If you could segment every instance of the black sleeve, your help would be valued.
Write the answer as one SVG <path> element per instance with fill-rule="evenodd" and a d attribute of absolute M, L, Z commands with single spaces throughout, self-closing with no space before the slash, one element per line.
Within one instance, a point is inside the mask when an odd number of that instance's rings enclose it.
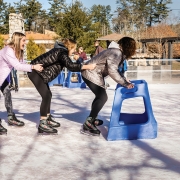
<path fill-rule="evenodd" d="M 73 72 L 80 72 L 82 67 L 82 65 L 81 64 L 73 63 L 71 59 L 69 58 L 68 53 L 64 52 L 61 52 L 58 59 L 59 59 L 60 63 L 63 67 L 65 67 L 69 70 Z"/>

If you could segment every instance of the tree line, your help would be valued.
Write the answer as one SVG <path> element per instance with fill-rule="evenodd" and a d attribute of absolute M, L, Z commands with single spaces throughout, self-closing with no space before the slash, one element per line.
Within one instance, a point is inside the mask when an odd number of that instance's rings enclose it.
<path fill-rule="evenodd" d="M 9 34 L 9 13 L 21 13 L 25 21 L 25 31 L 33 31 L 43 33 L 45 28 L 46 29 L 56 32 L 62 38 L 66 37 L 71 38 L 77 41 L 79 45 L 83 46 L 88 53 L 92 53 L 94 49 L 93 44 L 94 44 L 94 40 L 101 36 L 109 34 L 113 32 L 121 33 L 125 35 L 128 35 L 151 26 L 155 24 L 160 22 L 167 17 L 170 10 L 168 7 L 172 0 L 116 0 L 117 7 L 115 12 L 111 12 L 111 6 L 98 5 L 94 5 L 88 9 L 89 8 L 84 7 L 80 0 L 75 0 L 73 3 L 67 4 L 65 0 L 48 0 L 50 8 L 46 10 L 42 8 L 42 4 L 36 0 L 21 0 L 17 1 L 12 4 L 8 4 L 5 0 L 0 0 L 0 34 Z"/>

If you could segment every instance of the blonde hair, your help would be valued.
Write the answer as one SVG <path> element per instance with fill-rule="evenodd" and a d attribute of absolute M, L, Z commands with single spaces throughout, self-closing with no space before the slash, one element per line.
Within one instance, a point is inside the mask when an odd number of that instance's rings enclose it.
<path fill-rule="evenodd" d="M 68 50 L 69 51 L 77 46 L 77 42 L 71 39 L 70 39 L 64 38 L 66 39 L 62 39 L 62 42 L 64 45 Z"/>
<path fill-rule="evenodd" d="M 24 49 L 23 51 L 20 47 L 20 42 L 23 37 L 25 37 L 25 34 L 18 32 L 14 32 L 11 38 L 10 42 L 8 42 L 8 45 L 14 49 L 15 50 L 15 54 L 16 58 L 20 60 L 21 59 L 23 59 Z"/>

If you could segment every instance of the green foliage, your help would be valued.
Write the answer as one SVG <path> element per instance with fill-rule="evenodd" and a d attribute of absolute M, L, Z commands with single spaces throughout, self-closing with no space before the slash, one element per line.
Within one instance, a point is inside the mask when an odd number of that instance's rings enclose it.
<path fill-rule="evenodd" d="M 15 13 L 15 11 L 14 7 L 12 7 L 9 3 L 8 5 L 5 1 L 4 3 L 2 0 L 0 2 L 0 33 L 3 34 L 8 34 L 9 32 L 9 14 L 11 13 Z"/>
<path fill-rule="evenodd" d="M 108 26 L 109 26 L 109 22 L 112 17 L 112 14 L 109 12 L 111 12 L 111 8 L 110 5 L 106 6 L 100 5 L 93 5 L 90 10 L 91 14 L 91 15 L 93 22 L 100 22 L 100 24 L 104 24 Z"/>
<path fill-rule="evenodd" d="M 39 0 L 22 0 L 22 1 L 15 3 L 14 2 L 17 12 L 22 13 L 25 20 L 25 30 L 28 31 L 32 30 L 33 28 L 33 23 L 35 23 L 37 19 L 42 18 L 43 18 L 44 12 L 42 9 L 42 4 L 37 1 Z"/>
<path fill-rule="evenodd" d="M 49 10 L 48 15 L 49 26 L 50 30 L 55 30 L 55 29 L 57 25 L 57 23 L 58 23 L 61 21 L 62 17 L 62 13 L 66 8 L 65 4 L 65 0 L 48 0 L 50 5 L 51 5 L 51 6 Z"/>
<path fill-rule="evenodd" d="M 133 0 L 117 0 L 117 4 L 118 6 L 117 10 L 118 14 L 118 17 L 113 19 L 114 24 L 116 28 L 114 28 L 116 32 L 121 32 L 122 29 L 125 29 L 125 31 L 132 29 L 135 27 L 139 29 L 142 26 L 151 26 L 156 23 L 158 23 L 165 19 L 167 17 L 170 10 L 169 9 L 168 4 L 172 3 L 172 1 L 170 0 L 145 0 L 141 1 Z"/>
<path fill-rule="evenodd" d="M 87 9 L 83 7 L 82 3 L 79 1 L 75 1 L 74 3 L 68 6 L 63 6 L 63 12 L 58 13 L 59 17 L 55 25 L 57 34 L 58 34 L 63 38 L 71 38 L 77 41 L 79 45 L 77 46 L 82 45 L 86 51 L 86 53 L 93 53 L 94 51 L 94 40 L 101 36 L 102 36 L 102 27 L 104 24 L 108 27 L 110 27 L 108 19 L 109 21 L 111 17 L 110 10 L 111 10 L 110 6 L 108 6 L 94 5 L 91 10 L 87 10 Z"/>
<path fill-rule="evenodd" d="M 86 32 L 88 27 L 90 26 L 90 19 L 87 14 L 86 10 L 83 6 L 79 1 L 74 1 L 76 2 L 72 5 L 67 6 L 67 8 L 65 9 L 63 14 L 61 14 L 61 21 L 58 21 L 56 25 L 56 30 L 59 35 L 63 37 L 70 37 L 75 40 L 76 40 L 83 35 L 83 32 Z"/>
<path fill-rule="evenodd" d="M 110 13 L 111 9 L 110 6 L 94 5 L 89 10 L 84 7 L 80 0 L 75 0 L 70 4 L 66 4 L 66 0 L 48 0 L 50 7 L 47 11 L 42 9 L 42 4 L 37 1 L 39 0 L 19 0 L 14 3 L 14 7 L 7 4 L 0 0 L 0 33 L 5 34 L 9 34 L 9 13 L 12 12 L 21 13 L 25 21 L 25 31 L 33 31 L 37 32 L 44 33 L 44 29 L 55 31 L 60 37 L 65 38 L 71 38 L 75 40 L 80 44 L 86 49 L 87 53 L 94 53 L 94 40 L 101 36 L 106 35 L 107 33 L 111 33 L 110 28 L 110 20 L 112 16 Z M 29 47 L 28 54 L 28 59 L 31 59 L 37 56 L 39 49 L 37 50 L 36 44 L 32 44 L 32 47 Z M 102 31 L 105 25 L 106 29 L 106 33 L 105 35 Z M 41 46 L 40 48 L 43 53 L 43 49 Z"/>
<path fill-rule="evenodd" d="M 27 59 L 29 60 L 33 60 L 34 59 L 41 54 L 41 48 L 39 48 L 39 46 L 34 42 L 33 38 L 30 38 L 28 43 L 27 44 L 26 49 L 27 47 Z"/>
<path fill-rule="evenodd" d="M 42 9 L 42 4 L 38 2 L 38 0 L 17 0 L 14 7 L 7 3 L 2 0 L 0 0 L 0 34 L 9 34 L 9 13 L 14 12 L 18 13 L 22 13 L 25 23 L 26 30 L 32 30 L 38 32 L 43 33 L 45 29 L 51 30 L 56 32 L 61 38 L 72 38 L 78 42 L 78 46 L 82 45 L 87 53 L 94 53 L 94 40 L 100 37 L 111 33 L 110 26 L 112 17 L 111 10 L 111 6 L 105 6 L 98 4 L 93 5 L 92 7 L 88 9 L 84 7 L 80 0 L 72 0 L 68 5 L 66 0 L 48 0 L 50 7 L 47 11 Z M 168 5 L 173 2 L 170 0 L 116 0 L 117 4 L 117 17 L 113 19 L 113 30 L 118 33 L 131 36 L 135 38 L 138 38 L 137 32 L 143 31 L 146 27 L 153 26 L 157 23 L 161 22 L 167 17 L 170 10 Z M 173 26 L 176 30 L 177 33 L 179 33 L 179 24 L 177 27 Z M 101 44 L 106 49 L 105 41 Z"/>
<path fill-rule="evenodd" d="M 39 55 L 40 55 L 46 52 L 46 49 L 44 44 L 40 44 L 38 45 L 39 51 Z"/>
<path fill-rule="evenodd" d="M 78 38 L 77 43 L 78 41 L 78 47 L 81 46 L 83 47 L 85 52 L 89 54 L 93 54 L 92 53 L 94 54 L 95 50 L 94 42 L 101 34 L 99 32 L 99 23 L 96 23 L 92 24 L 90 28 L 92 30 L 90 31 L 85 32 Z M 101 42 L 101 46 L 104 48 L 106 48 L 106 42 Z"/>
<path fill-rule="evenodd" d="M 4 39 L 0 34 L 0 48 L 1 50 L 4 46 Z"/>

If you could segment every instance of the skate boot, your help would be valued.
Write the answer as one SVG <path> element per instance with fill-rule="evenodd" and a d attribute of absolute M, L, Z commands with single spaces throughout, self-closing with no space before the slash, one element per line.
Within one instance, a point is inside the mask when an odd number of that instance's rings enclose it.
<path fill-rule="evenodd" d="M 0 120 L 0 135 L 3 134 L 7 134 L 7 129 L 2 126 L 1 123 L 1 118 Z"/>
<path fill-rule="evenodd" d="M 95 118 L 91 117 L 87 117 L 87 118 L 84 124 L 83 123 L 83 128 L 82 133 L 89 135 L 98 136 L 100 135 L 100 130 L 98 130 L 96 126 L 94 124 Z"/>
<path fill-rule="evenodd" d="M 18 85 L 15 85 L 15 89 L 14 87 L 15 92 L 18 92 Z"/>
<path fill-rule="evenodd" d="M 47 122 L 49 126 L 54 127 L 60 127 L 60 123 L 59 123 L 54 120 L 55 118 L 50 114 L 47 119 Z"/>
<path fill-rule="evenodd" d="M 38 129 L 38 133 L 44 133 L 42 132 L 49 133 L 57 133 L 58 131 L 50 126 L 51 125 L 48 125 L 47 119 L 42 119 L 44 120 L 40 120 L 40 123 Z"/>
<path fill-rule="evenodd" d="M 11 83 L 9 86 L 10 91 L 13 90 L 15 90 L 15 88 Z"/>
<path fill-rule="evenodd" d="M 9 114 L 8 117 L 8 124 L 11 125 L 19 126 L 20 127 L 25 125 L 24 122 L 20 121 L 16 118 L 15 114 L 13 113 L 14 114 Z"/>
<path fill-rule="evenodd" d="M 95 126 L 99 126 L 103 124 L 103 120 L 102 120 L 95 118 L 94 124 Z"/>

